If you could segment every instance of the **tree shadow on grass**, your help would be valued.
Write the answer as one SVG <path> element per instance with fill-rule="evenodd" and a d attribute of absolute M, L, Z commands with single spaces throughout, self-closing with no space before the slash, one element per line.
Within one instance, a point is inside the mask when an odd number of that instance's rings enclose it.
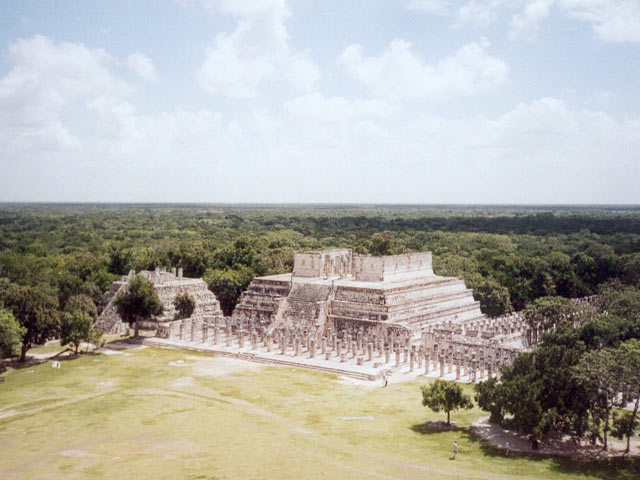
<path fill-rule="evenodd" d="M 414 432 L 424 435 L 434 435 L 447 432 L 456 432 L 461 448 L 467 447 L 478 448 L 484 456 L 489 457 L 518 460 L 522 459 L 535 462 L 549 461 L 551 472 L 565 474 L 590 476 L 604 480 L 640 480 L 640 459 L 619 456 L 604 458 L 574 458 L 550 454 L 542 454 L 533 452 L 513 451 L 506 457 L 504 448 L 494 446 L 489 444 L 480 436 L 467 427 L 458 427 L 452 424 L 451 428 L 442 429 L 436 424 L 445 422 L 429 422 L 413 425 L 409 428 Z"/>
<path fill-rule="evenodd" d="M 420 424 L 411 425 L 410 429 L 415 432 L 425 435 L 430 434 L 436 434 L 446 432 L 461 432 L 468 429 L 461 428 L 457 426 L 453 423 L 449 425 L 444 422 L 435 422 L 433 421 Z"/>
<path fill-rule="evenodd" d="M 513 459 L 524 459 L 535 462 L 548 461 L 552 472 L 565 474 L 590 476 L 604 480 L 620 479 L 625 480 L 640 480 L 640 459 L 619 456 L 615 457 L 599 457 L 588 458 L 582 457 L 576 458 L 546 453 L 519 451 L 511 451 L 506 458 Z M 466 428 L 464 435 L 469 443 L 477 445 L 486 457 L 500 457 L 505 458 L 505 449 L 488 444 L 481 436 Z"/>

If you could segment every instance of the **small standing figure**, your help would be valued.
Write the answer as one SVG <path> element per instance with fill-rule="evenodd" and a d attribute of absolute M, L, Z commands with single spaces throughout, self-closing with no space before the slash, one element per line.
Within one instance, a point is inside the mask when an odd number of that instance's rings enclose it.
<path fill-rule="evenodd" d="M 383 375 L 384 384 L 383 387 L 387 387 L 388 383 L 388 377 L 386 371 Z"/>
<path fill-rule="evenodd" d="M 505 446 L 505 455 L 507 455 L 508 456 L 510 452 L 510 446 L 509 441 L 506 441 Z"/>
<path fill-rule="evenodd" d="M 453 444 L 453 457 L 454 461 L 458 452 L 458 446 L 457 441 L 454 441 Z"/>

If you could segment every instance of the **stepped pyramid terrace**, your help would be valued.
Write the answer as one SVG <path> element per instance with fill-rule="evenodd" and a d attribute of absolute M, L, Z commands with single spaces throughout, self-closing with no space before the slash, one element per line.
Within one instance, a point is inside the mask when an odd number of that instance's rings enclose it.
<path fill-rule="evenodd" d="M 156 335 L 163 338 L 177 337 L 184 334 L 185 329 L 189 331 L 193 338 L 202 338 L 203 326 L 218 319 L 222 319 L 223 315 L 218 301 L 213 293 L 207 289 L 207 284 L 201 279 L 183 277 L 183 269 L 172 268 L 170 273 L 166 268 L 156 267 L 155 271 L 142 271 L 137 274 L 152 282 L 156 293 L 164 306 L 164 313 L 150 322 L 141 322 L 141 328 L 157 329 Z M 125 290 L 129 281 L 136 275 L 135 271 L 131 271 L 127 276 L 122 277 L 120 281 L 113 282 L 105 299 L 106 306 L 96 322 L 96 327 L 107 333 L 119 333 L 128 332 L 128 325 L 121 320 L 113 301 L 118 293 Z M 192 316 L 185 320 L 174 320 L 175 314 L 174 299 L 185 292 L 194 298 L 196 306 Z"/>
<path fill-rule="evenodd" d="M 535 347 L 541 332 L 530 327 L 519 312 L 492 319 L 482 314 L 472 292 L 459 278 L 437 276 L 433 271 L 431 252 L 424 252 L 380 257 L 356 254 L 347 249 L 295 253 L 293 272 L 254 278 L 230 317 L 223 317 L 217 301 L 201 280 L 171 276 L 163 271 L 141 273 L 154 281 L 158 292 L 170 286 L 172 294 L 163 293 L 163 301 L 187 287 L 199 302 L 193 318 L 174 321 L 169 310 L 158 321 L 156 335 L 140 340 L 147 345 L 184 349 L 262 363 L 309 368 L 364 380 L 375 380 L 389 374 L 407 378 L 423 375 L 465 382 L 472 382 L 498 375 L 501 366 L 512 362 L 518 353 Z M 114 323 L 108 307 L 100 318 L 106 326 Z M 124 287 L 128 277 L 113 285 L 112 293 Z M 593 297 L 575 300 L 590 309 Z"/>
<path fill-rule="evenodd" d="M 349 249 L 295 253 L 293 273 L 255 278 L 232 315 L 235 323 L 255 325 L 271 329 L 294 328 L 325 331 L 329 329 L 336 331 L 346 330 L 352 333 L 383 334 L 393 332 L 418 338 L 428 329 L 445 325 L 465 327 L 486 320 L 471 292 L 460 279 L 435 275 L 432 268 L 432 254 L 428 252 L 379 257 L 354 254 Z"/>

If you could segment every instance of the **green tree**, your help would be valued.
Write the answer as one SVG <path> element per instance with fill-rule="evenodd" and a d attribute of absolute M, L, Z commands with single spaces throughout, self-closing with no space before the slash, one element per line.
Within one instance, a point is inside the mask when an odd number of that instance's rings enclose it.
<path fill-rule="evenodd" d="M 484 279 L 477 285 L 472 285 L 474 299 L 480 302 L 482 312 L 491 317 L 498 317 L 507 313 L 510 313 L 513 309 L 511 304 L 509 291 L 506 287 L 499 285 L 496 281 L 488 279 Z"/>
<path fill-rule="evenodd" d="M 494 423 L 500 423 L 504 420 L 503 409 L 504 408 L 500 393 L 498 390 L 498 379 L 495 377 L 485 381 L 477 383 L 474 387 L 475 393 L 476 391 L 475 399 L 478 405 L 482 410 L 490 412 L 490 421 Z"/>
<path fill-rule="evenodd" d="M 186 292 L 176 296 L 173 303 L 176 310 L 175 319 L 185 319 L 191 317 L 195 309 L 196 305 L 195 299 L 190 295 Z"/>
<path fill-rule="evenodd" d="M 618 349 L 605 348 L 599 350 L 591 351 L 584 354 L 579 363 L 574 369 L 574 373 L 579 380 L 585 384 L 587 390 L 594 394 L 590 407 L 591 416 L 595 424 L 602 424 L 604 450 L 608 449 L 608 436 L 611 426 L 610 420 L 613 407 L 620 406 L 622 399 L 619 394 L 625 391 L 625 382 L 626 378 L 624 360 L 619 357 Z"/>
<path fill-rule="evenodd" d="M 91 297 L 85 294 L 80 294 L 71 297 L 68 299 L 64 309 L 65 312 L 70 313 L 79 310 L 87 313 L 94 321 L 97 317 L 97 309 L 95 304 Z"/>
<path fill-rule="evenodd" d="M 21 342 L 26 329 L 20 325 L 18 321 L 14 317 L 11 311 L 4 309 L 0 309 L 0 357 L 6 357 L 14 355 L 16 348 Z"/>
<path fill-rule="evenodd" d="M 614 412 L 612 423 L 611 432 L 614 437 L 620 440 L 626 438 L 627 441 L 624 453 L 627 454 L 630 452 L 630 441 L 632 436 L 639 431 L 640 421 L 637 417 L 637 408 L 636 406 L 633 412 L 626 411 L 620 412 Z"/>
<path fill-rule="evenodd" d="M 109 260 L 108 263 L 108 272 L 115 274 L 122 275 L 127 274 L 131 265 L 133 252 L 129 248 L 129 250 L 111 245 L 108 251 Z"/>
<path fill-rule="evenodd" d="M 640 315 L 640 289 L 630 286 L 623 285 L 620 281 L 615 280 L 601 285 L 598 299 L 601 309 L 612 315 L 630 319 L 637 319 Z"/>
<path fill-rule="evenodd" d="M 633 402 L 634 406 L 633 410 L 624 414 L 616 420 L 614 417 L 613 432 L 616 437 L 621 439 L 626 435 L 627 441 L 625 453 L 629 453 L 630 449 L 630 440 L 638 428 L 638 412 L 640 405 L 640 340 L 634 338 L 626 341 L 620 344 L 615 353 L 621 363 L 624 377 L 623 382 L 625 386 L 622 400 L 624 403 Z"/>
<path fill-rule="evenodd" d="M 375 233 L 371 238 L 371 246 L 369 249 L 369 253 L 377 256 L 400 254 L 404 249 L 397 244 L 396 236 L 390 232 L 384 232 L 382 233 Z"/>
<path fill-rule="evenodd" d="M 538 298 L 522 312 L 529 325 L 546 330 L 554 326 L 558 326 L 562 324 L 568 324 L 572 323 L 572 319 L 578 310 L 576 306 L 567 299 L 556 296 L 547 296 Z"/>
<path fill-rule="evenodd" d="M 49 295 L 45 294 L 34 288 L 12 285 L 5 294 L 4 303 L 12 312 L 14 316 L 25 330 L 22 341 L 20 361 L 25 361 L 26 353 L 34 343 L 43 343 L 59 334 L 59 313 L 57 309 L 57 300 Z"/>
<path fill-rule="evenodd" d="M 126 322 L 135 326 L 135 336 L 138 337 L 139 333 L 139 321 L 147 320 L 162 313 L 164 309 L 163 305 L 154 290 L 153 283 L 138 274 L 128 284 L 125 291 L 119 293 L 113 301 L 121 318 Z"/>
<path fill-rule="evenodd" d="M 215 294 L 220 303 L 224 315 L 230 316 L 242 293 L 249 285 L 253 277 L 253 273 L 249 268 L 239 264 L 236 268 L 210 270 L 205 275 L 205 280 L 207 281 L 209 289 Z"/>
<path fill-rule="evenodd" d="M 74 348 L 77 355 L 81 341 L 83 341 L 99 345 L 103 333 L 92 327 L 97 317 L 97 309 L 95 304 L 91 297 L 85 294 L 79 294 L 69 298 L 65 306 L 61 324 L 61 345 L 71 344 Z"/>
<path fill-rule="evenodd" d="M 462 388 L 459 383 L 440 380 L 436 380 L 431 386 L 425 385 L 421 387 L 422 397 L 423 395 L 422 404 L 435 412 L 445 411 L 447 414 L 447 424 L 450 424 L 450 412 L 461 408 L 466 409 L 470 409 L 474 407 L 470 396 L 463 393 Z"/>
<path fill-rule="evenodd" d="M 60 342 L 63 346 L 70 344 L 74 349 L 76 355 L 82 341 L 88 342 L 92 340 L 92 327 L 94 319 L 86 312 L 80 309 L 76 309 L 71 312 L 65 312 L 62 318 Z"/>

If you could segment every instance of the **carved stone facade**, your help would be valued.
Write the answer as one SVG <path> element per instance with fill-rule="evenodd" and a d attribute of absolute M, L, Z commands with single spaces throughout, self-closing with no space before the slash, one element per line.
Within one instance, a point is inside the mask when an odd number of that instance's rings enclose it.
<path fill-rule="evenodd" d="M 306 330 L 323 331 L 329 327 L 335 330 L 364 331 L 405 330 L 419 337 L 426 327 L 447 322 L 462 323 L 484 318 L 470 290 L 460 279 L 436 276 L 433 272 L 431 252 L 425 252 L 381 257 L 354 254 L 348 249 L 315 252 L 295 253 L 293 273 L 255 278 L 233 313 L 234 324 L 266 327 L 272 330 L 282 327 L 299 327 Z"/>
<path fill-rule="evenodd" d="M 267 363 L 301 366 L 373 381 L 393 372 L 411 373 L 468 382 L 473 382 L 498 375 L 500 367 L 511 363 L 519 352 L 535 348 L 542 332 L 531 328 L 519 312 L 493 319 L 482 314 L 470 291 L 460 279 L 434 275 L 429 252 L 382 257 L 355 255 L 349 249 L 295 254 L 293 273 L 254 278 L 231 317 L 223 318 L 217 302 L 201 280 L 187 279 L 177 282 L 163 271 L 143 272 L 154 284 L 166 306 L 172 306 L 172 298 L 192 280 L 190 293 L 200 292 L 207 298 L 191 319 L 173 321 L 171 309 L 160 319 L 157 337 L 145 339 L 150 345 L 172 346 Z M 594 298 L 575 300 L 590 310 Z M 115 293 L 126 285 L 126 278 L 111 287 Z M 578 315 L 570 321 L 579 325 L 583 316 Z"/>
<path fill-rule="evenodd" d="M 157 328 L 157 336 L 161 338 L 202 338 L 203 326 L 222 319 L 223 315 L 218 301 L 202 279 L 188 278 L 184 277 L 181 269 L 172 268 L 170 273 L 164 268 L 156 267 L 155 271 L 142 271 L 137 274 L 154 283 L 154 289 L 164 306 L 164 313 L 150 322 L 143 322 L 142 328 Z M 128 331 L 128 327 L 119 316 L 113 301 L 119 292 L 125 290 L 128 283 L 136 274 L 132 270 L 128 276 L 124 276 L 120 281 L 113 282 L 106 298 L 107 304 L 96 322 L 96 327 L 107 333 L 122 333 Z M 173 304 L 176 297 L 186 292 L 194 298 L 196 304 L 194 312 L 189 319 L 181 320 L 175 320 L 176 311 Z"/>

